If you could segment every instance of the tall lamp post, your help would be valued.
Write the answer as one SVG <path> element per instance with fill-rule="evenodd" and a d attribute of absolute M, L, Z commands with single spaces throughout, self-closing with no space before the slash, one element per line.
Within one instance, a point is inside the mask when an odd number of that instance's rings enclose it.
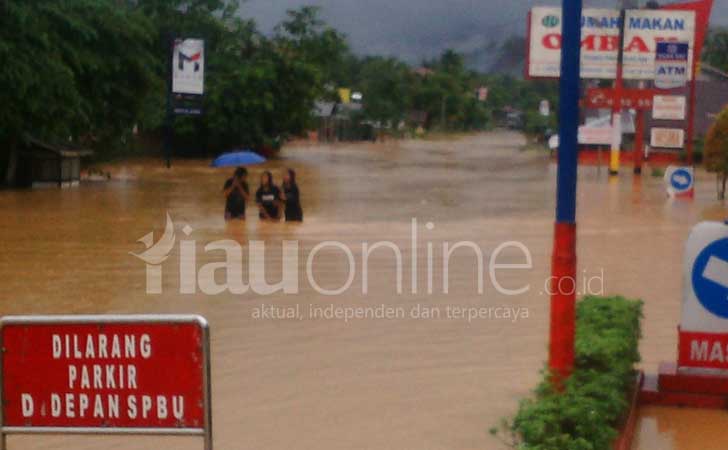
<path fill-rule="evenodd" d="M 558 155 L 556 219 L 554 234 L 554 244 L 552 262 L 549 361 L 549 367 L 557 385 L 570 376 L 574 363 L 575 305 L 575 293 L 573 287 L 576 277 L 576 202 L 580 75 L 580 53 L 582 6 L 582 0 L 562 0 L 562 46 L 559 115 L 559 135 L 560 143 Z"/>

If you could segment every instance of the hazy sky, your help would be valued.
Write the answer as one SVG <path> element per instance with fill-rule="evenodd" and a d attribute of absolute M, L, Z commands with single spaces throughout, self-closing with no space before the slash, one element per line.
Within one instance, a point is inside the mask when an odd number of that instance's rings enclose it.
<path fill-rule="evenodd" d="M 525 34 L 525 19 L 528 9 L 535 5 L 559 5 L 560 1 L 548 0 L 247 0 L 241 7 L 244 16 L 256 19 L 262 30 L 268 31 L 282 18 L 287 9 L 308 5 L 321 6 L 324 19 L 338 29 L 346 33 L 354 50 L 360 53 L 394 55 L 413 62 L 439 53 L 443 48 L 453 48 L 466 52 L 485 46 L 491 40 L 507 37 L 513 34 Z M 712 23 L 728 24 L 728 0 L 715 0 Z M 617 0 L 585 0 L 585 6 L 616 6 Z"/>

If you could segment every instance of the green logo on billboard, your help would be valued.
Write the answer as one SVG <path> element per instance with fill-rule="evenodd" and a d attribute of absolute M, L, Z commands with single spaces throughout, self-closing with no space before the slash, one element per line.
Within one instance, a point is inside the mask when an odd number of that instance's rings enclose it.
<path fill-rule="evenodd" d="M 553 28 L 559 25 L 560 21 L 558 17 L 556 16 L 551 15 L 543 18 L 542 23 L 545 27 L 549 28 Z"/>

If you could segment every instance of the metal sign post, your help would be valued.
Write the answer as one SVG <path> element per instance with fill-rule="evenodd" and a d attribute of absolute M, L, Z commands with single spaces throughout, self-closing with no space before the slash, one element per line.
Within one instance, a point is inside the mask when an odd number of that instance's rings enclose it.
<path fill-rule="evenodd" d="M 171 42 L 168 59 L 169 73 L 163 142 L 164 151 L 167 168 L 171 168 L 172 149 L 174 138 L 174 122 L 175 116 L 182 115 L 199 116 L 203 114 L 203 101 L 206 63 L 205 40 L 197 38 L 170 38 Z"/>
<path fill-rule="evenodd" d="M 209 326 L 203 317 L 191 315 L 104 315 L 100 316 L 11 316 L 0 319 L 0 435 L 0 450 L 6 450 L 6 436 L 14 434 L 143 435 L 178 435 L 203 437 L 205 450 L 212 450 L 211 376 Z"/>

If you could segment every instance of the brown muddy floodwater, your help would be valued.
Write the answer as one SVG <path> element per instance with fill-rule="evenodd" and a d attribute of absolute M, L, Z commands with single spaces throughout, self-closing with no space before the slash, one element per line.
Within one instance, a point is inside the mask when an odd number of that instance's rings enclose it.
<path fill-rule="evenodd" d="M 726 419 L 727 411 L 653 407 L 645 407 L 640 413 L 640 418 L 638 424 L 638 432 L 633 443 L 633 450 L 670 450 L 677 449 L 714 450 L 722 450 L 726 448 L 725 428 L 728 422 Z"/>
<path fill-rule="evenodd" d="M 451 140 L 394 142 L 386 144 L 290 147 L 276 160 L 251 169 L 251 186 L 256 185 L 261 170 L 271 169 L 279 181 L 281 168 L 291 166 L 298 171 L 305 217 L 303 225 L 260 223 L 249 204 L 248 222 L 224 223 L 221 186 L 232 169 L 209 169 L 206 161 L 175 161 L 171 171 L 154 159 L 106 166 L 115 178 L 109 182 L 88 182 L 73 190 L 0 191 L 0 229 L 2 233 L 0 314 L 82 313 L 198 313 L 208 318 L 212 328 L 214 425 L 216 449 L 297 450 L 371 449 L 464 450 L 506 448 L 486 431 L 516 409 L 518 401 L 538 382 L 547 347 L 548 297 L 543 291 L 549 272 L 556 169 L 545 154 L 520 150 L 525 141 L 519 135 L 503 131 Z M 642 345 L 645 369 L 654 371 L 661 360 L 674 360 L 680 299 L 682 246 L 691 226 L 703 218 L 721 219 L 727 211 L 714 201 L 713 180 L 701 172 L 695 202 L 672 202 L 665 197 L 661 179 L 646 175 L 634 181 L 628 167 L 616 183 L 608 182 L 604 168 L 581 168 L 579 190 L 579 288 L 582 293 L 590 282 L 592 291 L 643 298 L 646 302 L 645 338 Z M 164 231 L 167 212 L 174 222 L 177 240 L 196 241 L 196 267 L 224 260 L 224 251 L 203 248 L 215 240 L 227 249 L 257 241 L 265 241 L 265 277 L 271 284 L 281 279 L 283 241 L 299 241 L 299 293 L 206 295 L 199 286 L 195 294 L 180 293 L 180 242 L 163 264 L 162 294 L 146 294 L 146 265 L 128 252 L 144 251 L 138 240 L 154 230 L 155 241 Z M 10 437 L 9 449 L 88 449 L 200 448 L 197 439 L 53 437 Z M 691 429 L 675 423 L 673 411 L 649 410 L 644 417 L 639 449 L 702 449 Z M 532 256 L 532 269 L 497 269 L 495 284 L 485 266 L 483 293 L 478 290 L 475 246 L 481 250 L 487 263 L 500 244 L 519 241 Z M 402 294 L 397 294 L 397 261 L 391 248 L 384 247 L 372 252 L 368 262 L 368 293 L 363 292 L 362 244 L 389 240 L 402 251 Z M 310 312 L 337 308 L 394 311 L 395 318 L 369 317 L 346 321 Z M 335 290 L 347 283 L 350 272 L 345 252 L 329 245 L 316 253 L 313 248 L 324 241 L 336 241 L 354 255 L 353 284 L 339 296 L 323 295 L 322 289 Z M 728 427 L 728 413 L 690 412 L 693 422 L 719 432 Z M 443 273 L 443 243 L 453 246 L 461 240 L 476 244 L 456 250 L 450 259 L 448 294 Z M 524 264 L 524 250 L 511 246 L 497 253 L 498 264 Z M 260 317 L 264 307 L 297 314 L 294 318 Z M 467 318 L 468 308 L 484 308 L 487 313 Z M 412 220 L 416 218 L 417 242 L 412 244 Z M 313 281 L 308 280 L 307 263 L 310 255 Z M 243 273 L 248 274 L 248 257 L 242 256 Z M 428 260 L 432 261 L 434 275 L 428 278 Z M 224 273 L 216 273 L 215 281 L 224 283 Z M 200 284 L 214 281 L 200 274 Z M 509 296 L 503 289 L 524 291 Z"/>

